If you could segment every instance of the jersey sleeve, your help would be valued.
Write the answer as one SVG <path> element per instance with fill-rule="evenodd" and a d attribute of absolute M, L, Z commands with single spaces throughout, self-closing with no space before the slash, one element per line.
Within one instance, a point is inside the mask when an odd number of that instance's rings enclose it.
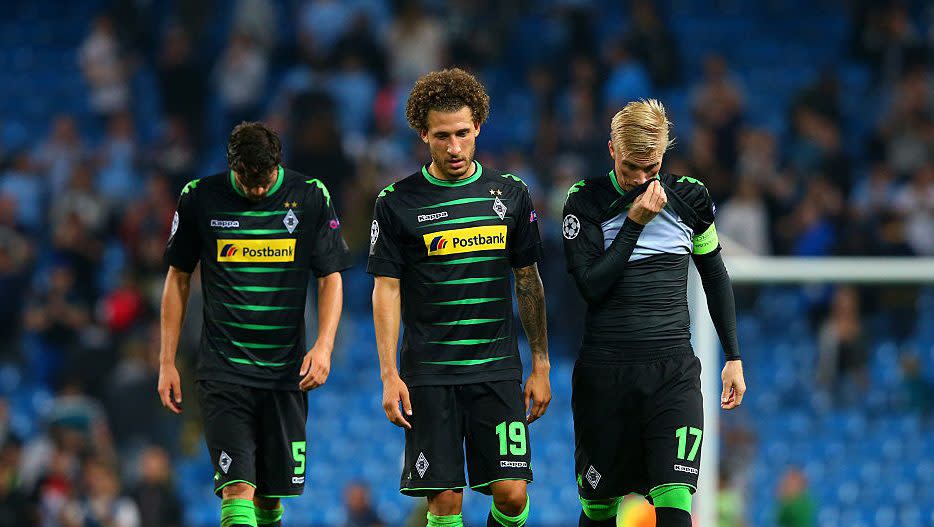
<path fill-rule="evenodd" d="M 383 197 L 378 197 L 374 209 L 374 218 L 371 224 L 370 235 L 370 245 L 367 268 L 367 272 L 376 276 L 386 276 L 396 278 L 401 278 L 404 263 L 400 247 L 399 225 L 395 219 L 388 200 Z"/>
<path fill-rule="evenodd" d="M 318 179 L 312 179 L 307 182 L 313 186 L 306 201 L 305 208 L 307 217 L 312 218 L 313 224 L 304 230 L 305 241 L 310 246 L 308 266 L 316 277 L 321 277 L 336 272 L 344 270 L 350 267 L 350 251 L 342 235 L 340 222 L 326 187 Z"/>
<path fill-rule="evenodd" d="M 597 258 L 604 253 L 604 238 L 602 229 L 596 213 L 581 192 L 570 192 L 564 207 L 562 225 L 566 261 L 568 271 L 572 272 L 578 268 L 590 265 Z"/>
<path fill-rule="evenodd" d="M 542 243 L 538 226 L 537 215 L 529 193 L 528 188 L 523 188 L 520 192 L 516 210 L 515 227 L 510 243 L 509 258 L 511 266 L 515 269 L 526 267 L 543 259 Z"/>
<path fill-rule="evenodd" d="M 693 193 L 692 206 L 696 214 L 695 224 L 693 230 L 695 234 L 692 238 L 693 247 L 692 253 L 696 255 L 704 255 L 713 253 L 720 249 L 719 241 L 714 221 L 715 217 L 715 206 L 707 188 L 699 183 Z"/>
<path fill-rule="evenodd" d="M 195 189 L 197 185 L 197 179 L 186 185 L 181 193 L 173 219 L 170 234 L 164 254 L 164 259 L 167 265 L 177 268 L 187 273 L 191 273 L 199 262 L 201 241 L 198 229 Z"/>

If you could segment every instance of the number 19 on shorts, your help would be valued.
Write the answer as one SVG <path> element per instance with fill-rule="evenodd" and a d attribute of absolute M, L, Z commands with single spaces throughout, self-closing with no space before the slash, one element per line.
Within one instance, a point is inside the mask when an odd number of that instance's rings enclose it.
<path fill-rule="evenodd" d="M 527 444 L 525 427 L 523 423 L 518 420 L 507 424 L 505 421 L 496 426 L 495 431 L 499 439 L 500 455 L 503 456 L 509 455 L 518 456 L 522 456 L 526 454 L 527 450 Z"/>

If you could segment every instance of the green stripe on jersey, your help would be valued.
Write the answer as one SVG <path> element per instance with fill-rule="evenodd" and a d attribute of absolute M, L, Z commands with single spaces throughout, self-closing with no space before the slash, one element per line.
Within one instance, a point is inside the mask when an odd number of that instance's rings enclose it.
<path fill-rule="evenodd" d="M 301 268 L 281 267 L 274 267 L 252 266 L 250 267 L 229 267 L 225 270 L 232 272 L 257 273 L 274 273 L 303 270 Z"/>
<path fill-rule="evenodd" d="M 288 210 L 284 210 L 280 211 L 250 211 L 228 212 L 219 212 L 219 214 L 252 217 L 265 217 L 283 215 L 287 214 Z M 295 209 L 296 214 L 301 212 L 299 209 Z"/>
<path fill-rule="evenodd" d="M 439 285 L 454 285 L 473 284 L 490 282 L 495 281 L 502 280 L 506 279 L 505 275 L 500 277 L 487 277 L 467 278 L 450 280 L 438 282 L 431 282 L 432 284 Z"/>
<path fill-rule="evenodd" d="M 474 203 L 479 202 L 492 201 L 496 198 L 476 197 L 471 198 L 464 198 L 443 202 L 437 204 L 420 207 L 415 208 L 414 210 L 430 209 L 456 205 Z"/>
<path fill-rule="evenodd" d="M 290 364 L 289 362 L 273 362 L 261 361 L 247 358 L 231 357 L 222 351 L 218 350 L 213 350 L 225 359 L 232 363 L 263 367 L 281 367 Z"/>
<path fill-rule="evenodd" d="M 216 231 L 223 234 L 233 234 L 256 235 L 285 234 L 289 232 L 287 229 L 217 229 Z"/>
<path fill-rule="evenodd" d="M 439 225 L 458 224 L 499 219 L 498 216 L 492 215 L 488 216 L 470 216 L 459 218 L 455 218 L 426 224 L 417 226 L 419 228 L 426 228 Z"/>
<path fill-rule="evenodd" d="M 453 265 L 474 263 L 490 261 L 501 260 L 506 258 L 503 256 L 492 256 L 490 257 L 470 257 L 438 262 L 427 262 L 428 265 Z"/>
<path fill-rule="evenodd" d="M 231 340 L 230 343 L 243 348 L 252 349 L 279 349 L 292 348 L 294 345 L 294 343 L 285 345 L 273 344 L 258 343 L 235 341 Z"/>
<path fill-rule="evenodd" d="M 238 304 L 221 302 L 225 306 L 233 309 L 237 309 L 249 311 L 265 312 L 272 311 L 277 311 L 297 309 L 301 309 L 301 307 L 274 306 L 262 305 Z"/>
<path fill-rule="evenodd" d="M 264 324 L 257 324 L 241 323 L 229 321 L 218 321 L 222 324 L 229 326 L 243 329 L 254 330 L 274 330 L 289 329 L 295 326 L 270 325 Z"/>
<path fill-rule="evenodd" d="M 455 340 L 435 341 L 431 341 L 428 343 L 441 345 L 462 346 L 468 346 L 489 344 L 509 338 L 510 337 L 498 337 L 500 338 L 486 339 L 467 339 Z"/>
<path fill-rule="evenodd" d="M 442 322 L 434 323 L 431 325 L 442 326 L 472 325 L 474 325 L 501 322 L 506 319 L 500 318 L 478 318 L 476 319 L 465 319 L 446 322 Z"/>
<path fill-rule="evenodd" d="M 510 356 L 503 356 L 499 357 L 493 357 L 485 359 L 458 360 L 444 361 L 424 361 L 423 364 L 447 365 L 462 366 L 469 366 L 478 365 L 501 360 L 510 358 Z"/>
<path fill-rule="evenodd" d="M 295 287 L 287 287 L 265 286 L 230 286 L 220 285 L 219 287 L 238 291 L 253 292 L 278 292 L 292 290 L 300 290 L 303 288 Z"/>
<path fill-rule="evenodd" d="M 472 305 L 493 302 L 505 300 L 507 298 L 501 297 L 477 297 L 475 298 L 468 298 L 457 300 L 437 302 L 432 302 L 428 304 L 441 306 L 460 305 Z"/>

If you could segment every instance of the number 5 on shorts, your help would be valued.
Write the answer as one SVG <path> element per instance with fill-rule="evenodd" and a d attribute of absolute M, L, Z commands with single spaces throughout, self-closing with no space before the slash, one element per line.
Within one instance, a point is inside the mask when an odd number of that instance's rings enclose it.
<path fill-rule="evenodd" d="M 294 469 L 294 475 L 300 475 L 304 474 L 305 468 L 305 462 L 306 458 L 305 454 L 306 450 L 306 441 L 295 441 L 291 443 L 292 454 L 293 458 L 297 465 Z"/>
<path fill-rule="evenodd" d="M 508 424 L 508 435 L 507 432 L 507 424 L 505 421 L 496 426 L 495 430 L 499 439 L 500 453 L 501 457 L 507 455 L 507 443 L 509 455 L 520 456 L 525 455 L 527 449 L 525 428 L 522 422 L 517 421 Z"/>
<path fill-rule="evenodd" d="M 701 438 L 703 433 L 701 429 L 690 427 L 681 427 L 676 430 L 676 436 L 678 439 L 678 448 L 677 459 L 686 460 L 692 463 L 695 459 L 701 442 Z M 690 453 L 685 457 L 687 438 L 688 432 L 695 437 Z"/>

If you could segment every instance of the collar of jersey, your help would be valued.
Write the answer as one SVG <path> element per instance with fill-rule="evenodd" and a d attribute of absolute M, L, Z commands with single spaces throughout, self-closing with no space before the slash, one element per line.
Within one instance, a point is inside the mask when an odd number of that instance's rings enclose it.
<path fill-rule="evenodd" d="M 609 177 L 614 187 L 618 192 L 622 197 L 627 193 L 620 187 L 614 170 L 609 171 Z M 656 179 L 660 180 L 659 173 L 651 179 Z"/>
<path fill-rule="evenodd" d="M 460 180 L 452 181 L 442 180 L 431 175 L 427 169 L 427 165 L 422 165 L 422 174 L 428 182 L 439 186 L 450 187 L 454 187 L 466 185 L 475 181 L 482 175 L 482 166 L 478 161 L 474 160 L 473 162 L 476 167 L 475 173 L 468 178 Z"/>
<path fill-rule="evenodd" d="M 280 188 L 284 179 L 284 168 L 278 165 L 277 181 L 269 190 L 264 197 L 270 196 Z M 230 170 L 229 175 L 231 185 L 235 192 L 242 197 L 247 197 L 238 186 L 237 186 L 233 170 Z"/>

